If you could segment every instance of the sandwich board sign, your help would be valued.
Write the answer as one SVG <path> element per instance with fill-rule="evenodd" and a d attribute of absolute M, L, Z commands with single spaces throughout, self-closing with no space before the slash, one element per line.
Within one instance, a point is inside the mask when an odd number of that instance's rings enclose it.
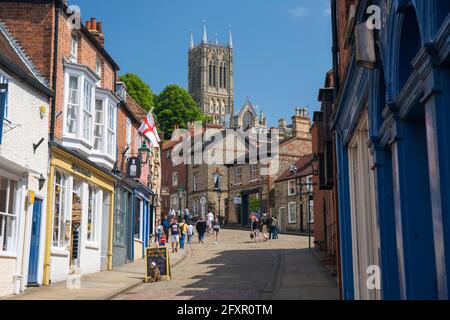
<path fill-rule="evenodd" d="M 145 248 L 145 262 L 146 267 L 145 282 L 149 282 L 151 278 L 151 266 L 152 262 L 155 262 L 160 272 L 161 276 L 170 281 L 171 277 L 170 261 L 168 249 L 167 247 L 155 247 L 151 248 Z"/>

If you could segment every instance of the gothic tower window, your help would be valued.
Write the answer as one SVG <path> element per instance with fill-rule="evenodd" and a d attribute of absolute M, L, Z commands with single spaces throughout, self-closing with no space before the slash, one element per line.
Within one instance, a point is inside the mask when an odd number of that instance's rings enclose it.
<path fill-rule="evenodd" d="M 252 121 L 252 115 L 250 111 L 246 111 L 243 116 L 243 127 L 247 127 L 251 125 Z"/>
<path fill-rule="evenodd" d="M 213 86 L 213 78 L 212 69 L 212 65 L 210 61 L 209 66 L 209 86 Z"/>
<path fill-rule="evenodd" d="M 220 77 L 219 86 L 221 88 L 223 88 L 223 68 L 222 64 L 220 65 L 219 76 Z"/>
<path fill-rule="evenodd" d="M 225 88 L 226 90 L 227 86 L 227 68 L 226 63 L 223 68 L 223 88 Z"/>
<path fill-rule="evenodd" d="M 213 87 L 217 87 L 217 67 L 214 62 L 213 69 Z"/>
<path fill-rule="evenodd" d="M 198 88 L 200 88 L 201 84 L 201 66 L 198 66 L 197 71 L 197 77 L 196 81 L 197 79 L 196 86 Z"/>

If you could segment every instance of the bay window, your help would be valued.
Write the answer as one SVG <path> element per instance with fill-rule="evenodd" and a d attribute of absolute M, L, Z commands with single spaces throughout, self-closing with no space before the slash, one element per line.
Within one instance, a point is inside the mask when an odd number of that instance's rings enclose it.
<path fill-rule="evenodd" d="M 84 86 L 84 94 L 83 117 L 83 138 L 88 142 L 92 141 L 91 140 L 92 122 L 92 112 L 93 90 L 93 86 L 89 81 L 85 81 Z"/>
<path fill-rule="evenodd" d="M 55 175 L 54 188 L 53 213 L 53 224 L 52 243 L 54 247 L 63 247 L 66 243 L 66 239 L 65 235 L 66 227 L 67 213 L 66 215 L 67 199 L 67 179 L 63 173 L 56 171 Z"/>
<path fill-rule="evenodd" d="M 114 157 L 115 147 L 114 149 L 115 141 L 115 110 L 114 106 L 111 102 L 108 106 L 108 118 L 107 137 L 108 145 L 107 150 L 107 154 L 112 157 Z"/>
<path fill-rule="evenodd" d="M 69 86 L 67 110 L 67 132 L 75 135 L 77 128 L 77 111 L 79 107 L 80 96 L 79 87 L 79 77 L 75 76 L 69 76 Z"/>
<path fill-rule="evenodd" d="M 95 105 L 94 129 L 94 149 L 99 151 L 103 151 L 103 145 L 104 125 L 104 119 L 103 104 L 103 100 L 101 100 L 97 99 Z"/>
<path fill-rule="evenodd" d="M 15 200 L 17 189 L 17 181 L 9 179 L 4 177 L 0 177 L 0 253 L 3 252 L 14 253 L 16 230 L 17 214 L 14 207 L 15 205 Z"/>

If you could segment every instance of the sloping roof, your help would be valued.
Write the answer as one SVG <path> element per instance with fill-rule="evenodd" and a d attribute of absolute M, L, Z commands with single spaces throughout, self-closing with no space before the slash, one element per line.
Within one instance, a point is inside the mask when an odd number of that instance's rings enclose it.
<path fill-rule="evenodd" d="M 147 116 L 147 112 L 127 93 L 127 95 L 126 102 L 130 110 L 137 119 L 142 120 Z"/>
<path fill-rule="evenodd" d="M 274 181 L 276 182 L 281 182 L 286 180 L 290 180 L 295 178 L 312 174 L 312 169 L 310 165 L 311 162 L 313 158 L 313 154 L 309 154 L 302 157 L 295 163 L 295 165 L 298 169 L 299 170 L 296 175 L 290 172 L 290 168 L 285 171 L 279 178 Z"/>
<path fill-rule="evenodd" d="M 38 89 L 45 92 L 47 94 L 51 94 L 47 80 L 41 75 L 31 60 L 9 31 L 4 23 L 0 19 L 0 64 L 9 71 Z"/>

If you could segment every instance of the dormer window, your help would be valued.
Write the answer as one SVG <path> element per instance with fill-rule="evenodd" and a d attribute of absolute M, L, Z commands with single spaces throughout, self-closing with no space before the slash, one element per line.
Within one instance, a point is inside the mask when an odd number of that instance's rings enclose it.
<path fill-rule="evenodd" d="M 72 35 L 71 45 L 70 62 L 75 63 L 77 63 L 78 53 L 78 38 L 76 35 Z"/>

